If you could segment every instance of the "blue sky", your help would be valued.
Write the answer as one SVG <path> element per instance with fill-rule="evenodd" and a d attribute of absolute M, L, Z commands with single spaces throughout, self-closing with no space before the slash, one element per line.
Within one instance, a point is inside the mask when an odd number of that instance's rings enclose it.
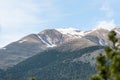
<path fill-rule="evenodd" d="M 28 34 L 33 33 L 37 33 L 41 31 L 42 30 L 50 28 L 64 28 L 69 27 L 76 28 L 82 30 L 87 30 L 92 29 L 98 27 L 110 28 L 115 26 L 119 26 L 120 24 L 120 8 L 119 6 L 120 0 L 0 0 L 0 47 L 2 47 L 9 43 L 17 40 Z"/>

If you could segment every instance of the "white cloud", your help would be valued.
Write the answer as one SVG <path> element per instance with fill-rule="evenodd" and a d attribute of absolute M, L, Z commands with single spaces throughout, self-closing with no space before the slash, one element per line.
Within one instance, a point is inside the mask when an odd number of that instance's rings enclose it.
<path fill-rule="evenodd" d="M 114 12 L 110 4 L 110 1 L 108 0 L 104 0 L 101 7 L 100 6 L 100 10 L 101 10 L 105 13 L 107 17 L 113 17 L 114 16 Z"/>
<path fill-rule="evenodd" d="M 114 20 L 110 20 L 112 21 L 99 21 L 97 25 L 96 26 L 97 30 L 98 28 L 102 28 L 105 29 L 110 30 L 116 27 L 116 23 L 115 25 Z"/>
<path fill-rule="evenodd" d="M 5 27 L 17 27 L 21 25 L 28 24 L 40 24 L 46 21 L 46 20 L 40 17 L 44 12 L 48 11 L 48 13 L 54 12 L 53 9 L 54 9 L 53 5 L 54 7 L 52 0 L 41 0 L 37 2 L 34 2 L 37 1 L 38 0 L 33 1 L 31 0 L 0 0 L 0 24 Z"/>

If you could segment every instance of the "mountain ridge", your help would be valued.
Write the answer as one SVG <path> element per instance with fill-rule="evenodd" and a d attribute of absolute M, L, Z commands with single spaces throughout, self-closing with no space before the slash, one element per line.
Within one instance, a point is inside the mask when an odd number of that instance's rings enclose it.
<path fill-rule="evenodd" d="M 101 28 L 92 30 L 90 31 L 82 31 L 75 29 L 70 28 L 66 28 L 64 29 L 47 29 L 40 32 L 36 34 L 31 34 L 26 36 L 15 42 L 11 43 L 8 45 L 0 49 L 0 67 L 2 69 L 6 69 L 15 65 L 22 61 L 23 61 L 28 58 L 34 55 L 47 49 L 52 48 L 63 45 L 64 46 L 66 46 L 66 49 L 67 50 L 76 50 L 78 48 L 83 48 L 80 46 L 85 46 L 86 44 L 86 47 L 92 45 L 90 46 L 99 45 L 103 46 L 108 45 L 110 45 L 110 43 L 107 37 L 106 36 L 108 35 L 109 31 Z M 119 31 L 120 33 L 120 28 L 115 28 L 112 30 L 114 30 L 118 33 L 118 37 L 120 37 Z M 72 47 L 70 44 L 72 43 Z M 61 49 L 65 50 L 65 49 L 61 48 Z M 69 45 L 67 45 L 68 43 Z"/>

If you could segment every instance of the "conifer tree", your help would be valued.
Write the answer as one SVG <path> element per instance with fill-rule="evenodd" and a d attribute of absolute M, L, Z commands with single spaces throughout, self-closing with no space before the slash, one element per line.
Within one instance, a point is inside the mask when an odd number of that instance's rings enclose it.
<path fill-rule="evenodd" d="M 109 35 L 108 36 L 110 41 L 112 42 L 113 46 L 112 47 L 108 46 L 105 47 L 105 55 L 101 54 L 101 53 L 97 56 L 96 61 L 96 63 L 97 73 L 91 77 L 91 80 L 120 80 L 120 50 L 117 48 L 116 43 L 118 42 L 118 38 L 116 36 L 116 32 L 114 31 L 110 31 Z"/>

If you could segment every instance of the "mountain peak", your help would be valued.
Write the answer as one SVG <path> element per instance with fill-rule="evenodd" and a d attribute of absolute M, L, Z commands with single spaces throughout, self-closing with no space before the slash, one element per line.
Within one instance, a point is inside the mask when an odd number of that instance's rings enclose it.
<path fill-rule="evenodd" d="M 96 28 L 91 31 L 95 32 L 93 31 L 101 32 L 99 31 L 103 32 L 101 31 L 108 31 L 106 32 L 111 31 L 105 28 L 99 27 L 101 28 Z"/>
<path fill-rule="evenodd" d="M 84 34 L 85 36 L 84 31 L 81 31 L 77 29 L 73 28 L 58 28 L 60 29 L 55 29 L 58 31 L 62 33 L 62 34 L 74 36 L 84 36 Z"/>
<path fill-rule="evenodd" d="M 70 28 L 60 28 L 56 29 L 56 30 L 64 34 L 70 33 L 73 32 L 74 32 L 78 29 Z"/>
<path fill-rule="evenodd" d="M 92 30 L 95 30 L 93 31 L 101 30 L 105 30 L 110 31 L 112 29 L 108 29 L 103 27 L 98 27 Z"/>

